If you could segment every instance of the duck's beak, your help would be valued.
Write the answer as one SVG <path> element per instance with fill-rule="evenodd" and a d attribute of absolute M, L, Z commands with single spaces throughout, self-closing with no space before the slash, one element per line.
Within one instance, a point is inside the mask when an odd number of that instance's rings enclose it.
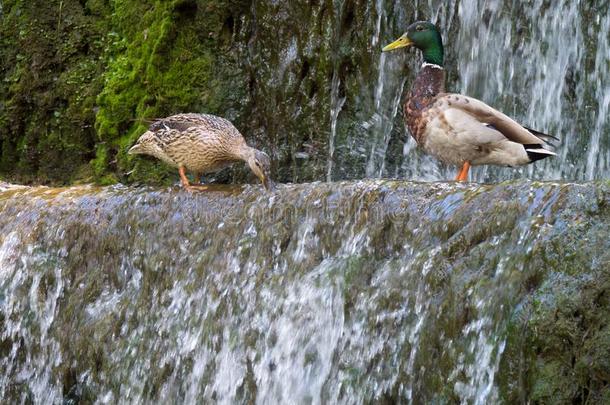
<path fill-rule="evenodd" d="M 133 155 L 141 153 L 141 146 L 138 144 L 135 145 L 129 149 L 127 153 L 130 155 Z"/>
<path fill-rule="evenodd" d="M 386 46 L 381 51 L 386 52 L 398 49 L 412 46 L 415 43 L 408 38 L 406 34 L 390 44 Z"/>
<path fill-rule="evenodd" d="M 269 176 L 265 175 L 262 176 L 261 181 L 264 187 L 267 191 L 275 191 L 276 187 L 274 182 L 271 180 Z"/>

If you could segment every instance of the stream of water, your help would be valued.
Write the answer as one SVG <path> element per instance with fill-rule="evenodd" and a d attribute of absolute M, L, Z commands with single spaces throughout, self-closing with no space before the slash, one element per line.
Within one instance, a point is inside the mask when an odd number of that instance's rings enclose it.
<path fill-rule="evenodd" d="M 375 181 L 367 182 L 283 186 L 271 199 L 257 187 L 225 188 L 199 195 L 173 190 L 139 190 L 123 187 L 54 189 L 0 188 L 0 402 L 63 403 L 78 400 L 99 403 L 289 403 L 454 402 L 486 404 L 524 395 L 527 385 L 513 381 L 512 373 L 524 374 L 528 368 L 513 354 L 504 357 L 508 339 L 518 342 L 520 327 L 509 327 L 526 308 L 533 280 L 552 279 L 554 268 L 541 259 L 584 256 L 578 268 L 601 268 L 608 259 L 607 236 L 593 230 L 608 227 L 608 218 L 599 215 L 609 193 L 604 187 L 522 183 L 488 187 Z M 570 235 L 586 225 L 587 241 L 577 245 Z"/>

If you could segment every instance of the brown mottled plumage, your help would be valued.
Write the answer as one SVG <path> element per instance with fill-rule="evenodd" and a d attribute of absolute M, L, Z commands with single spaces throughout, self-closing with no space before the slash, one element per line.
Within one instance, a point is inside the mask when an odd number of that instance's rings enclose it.
<path fill-rule="evenodd" d="M 428 116 L 424 113 L 436 102 L 438 94 L 445 92 L 445 71 L 429 64 L 424 64 L 411 89 L 404 105 L 404 113 L 405 121 L 414 139 L 420 144 L 425 130 Z"/>
<path fill-rule="evenodd" d="M 426 152 L 447 163 L 463 167 L 456 180 L 465 181 L 471 165 L 497 165 L 513 167 L 527 164 L 556 154 L 547 148 L 552 145 L 553 137 L 525 127 L 479 100 L 464 95 L 445 93 L 445 71 L 443 67 L 444 54 L 441 36 L 437 28 L 429 22 L 421 21 L 409 26 L 406 33 L 397 40 L 383 49 L 387 51 L 414 46 L 423 52 L 425 62 L 414 83 L 404 106 L 405 121 L 413 137 Z"/>
<path fill-rule="evenodd" d="M 248 146 L 244 138 L 231 122 L 223 118 L 206 114 L 196 114 L 191 113 L 176 115 L 157 120 L 150 125 L 149 130 L 142 135 L 134 146 L 129 150 L 129 154 L 144 154 L 153 156 L 174 167 L 179 169 L 182 182 L 185 188 L 192 188 L 185 175 L 185 170 L 199 175 L 218 171 L 227 167 L 240 160 L 245 161 L 267 189 L 271 187 L 272 183 L 269 176 L 270 164 L 270 159 L 265 153 Z"/>

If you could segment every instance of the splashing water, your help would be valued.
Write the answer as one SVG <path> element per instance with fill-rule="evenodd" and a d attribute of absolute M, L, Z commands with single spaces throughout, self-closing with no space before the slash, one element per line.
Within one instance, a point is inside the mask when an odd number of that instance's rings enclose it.
<path fill-rule="evenodd" d="M 517 366 L 509 354 L 516 309 L 523 307 L 534 290 L 556 275 L 553 258 L 570 257 L 569 270 L 604 268 L 607 263 L 607 186 L 518 183 L 493 186 L 430 184 L 420 185 L 381 181 L 287 186 L 271 197 L 252 187 L 196 196 L 173 191 L 79 188 L 65 190 L 0 188 L 0 401 L 22 403 L 98 402 L 343 403 L 405 402 L 486 404 L 531 394 L 526 383 L 509 380 Z M 540 0 L 525 4 L 471 0 L 444 2 L 432 0 L 416 3 L 417 17 L 439 21 L 454 66 L 449 68 L 452 89 L 474 96 L 534 127 L 562 137 L 557 157 L 517 171 L 497 168 L 475 168 L 473 178 L 482 182 L 521 177 L 586 180 L 608 177 L 610 168 L 608 111 L 610 103 L 608 56 L 610 19 L 600 2 L 562 1 L 553 9 Z M 378 54 L 382 41 L 402 33 L 410 19 L 400 1 L 378 0 L 370 6 L 365 32 L 371 48 L 371 69 L 355 69 L 360 81 L 369 85 L 358 98 L 348 97 L 340 63 L 333 63 L 331 83 L 324 90 L 330 101 L 329 132 L 327 178 L 392 176 L 421 180 L 453 178 L 453 171 L 421 153 L 400 124 L 400 97 L 419 67 L 419 56 Z M 276 95 L 297 79 L 303 43 L 291 39 L 281 43 L 282 64 L 265 79 Z M 390 159 L 393 137 L 402 137 L 403 159 Z M 332 21 L 328 41 L 340 42 L 341 16 Z M 342 171 L 351 158 L 355 163 L 353 172 Z M 342 11 L 344 2 L 332 3 Z"/>
<path fill-rule="evenodd" d="M 516 366 L 505 352 L 515 340 L 514 310 L 526 304 L 535 286 L 555 271 L 549 257 L 573 257 L 570 267 L 596 268 L 590 258 L 607 259 L 606 217 L 598 207 L 607 206 L 607 187 L 520 183 L 489 186 L 369 182 L 284 186 L 270 198 L 257 187 L 197 194 L 183 192 L 81 187 L 65 190 L 7 188 L 0 195 L 0 273 L 0 401 L 46 403 L 77 401 L 104 403 L 128 402 L 307 403 L 359 404 L 383 401 L 489 403 L 525 395 L 528 388 L 507 378 Z M 602 227 L 582 239 L 569 236 L 592 226 Z"/>

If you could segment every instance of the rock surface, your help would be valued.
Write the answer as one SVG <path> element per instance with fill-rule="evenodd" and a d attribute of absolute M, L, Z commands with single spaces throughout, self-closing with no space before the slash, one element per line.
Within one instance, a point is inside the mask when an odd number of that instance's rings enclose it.
<path fill-rule="evenodd" d="M 486 186 L 366 181 L 351 183 L 288 185 L 270 197 L 259 186 L 221 187 L 210 193 L 192 194 L 176 189 L 139 189 L 123 187 L 2 188 L 0 195 L 0 396 L 2 402 L 102 401 L 107 402 L 187 402 L 197 400 L 231 403 L 361 403 L 406 401 L 448 403 L 608 403 L 610 363 L 610 187 L 608 183 L 574 184 L 517 182 Z"/>

